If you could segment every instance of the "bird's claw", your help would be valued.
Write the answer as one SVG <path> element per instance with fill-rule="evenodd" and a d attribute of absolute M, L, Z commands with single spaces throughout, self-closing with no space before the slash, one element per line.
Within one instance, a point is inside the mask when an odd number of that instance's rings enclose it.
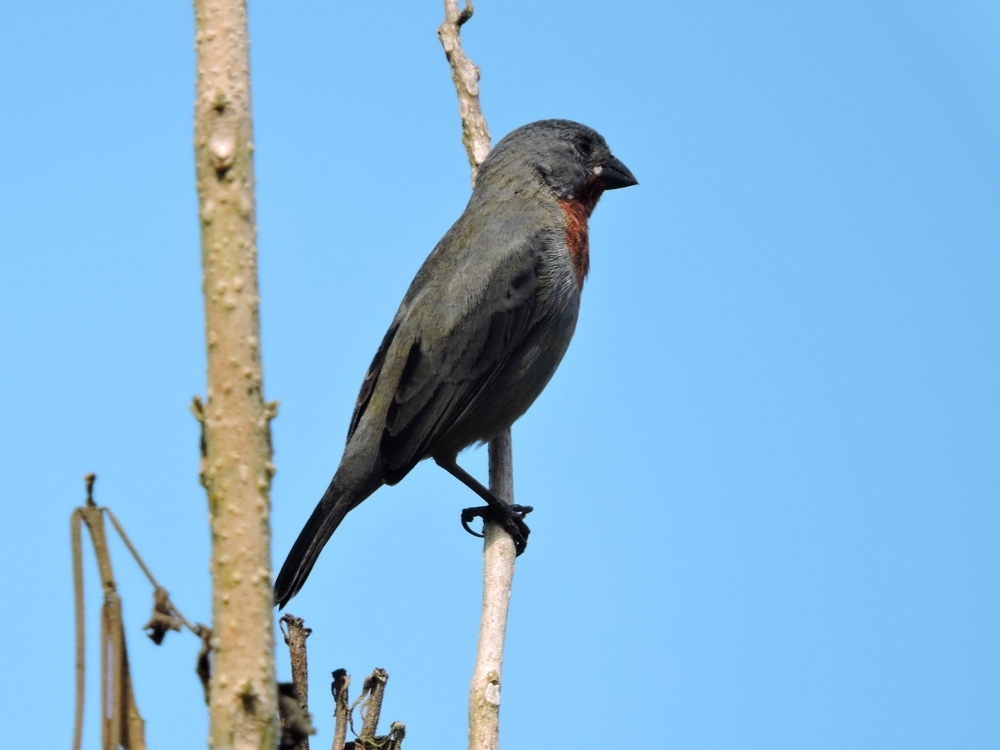
<path fill-rule="evenodd" d="M 461 517 L 461 522 L 465 530 L 470 534 L 483 539 L 484 535 L 475 531 L 468 525 L 473 519 L 480 516 L 484 516 L 485 512 L 489 510 L 489 506 L 483 506 L 485 507 L 466 508 L 462 510 Z"/>
<path fill-rule="evenodd" d="M 478 517 L 486 521 L 491 520 L 497 523 L 510 535 L 514 542 L 517 556 L 521 555 L 526 549 L 530 529 L 524 521 L 524 517 L 534 510 L 532 506 L 510 505 L 501 510 L 492 506 L 483 506 L 462 509 L 461 520 L 462 524 L 466 531 L 474 536 L 482 538 L 484 534 L 475 531 L 468 525 L 472 520 Z"/>

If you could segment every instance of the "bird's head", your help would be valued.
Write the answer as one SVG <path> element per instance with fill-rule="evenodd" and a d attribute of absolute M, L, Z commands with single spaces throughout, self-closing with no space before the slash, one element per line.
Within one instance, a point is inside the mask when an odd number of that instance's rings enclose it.
<path fill-rule="evenodd" d="M 530 123 L 511 132 L 498 143 L 481 167 L 476 185 L 514 185 L 527 182 L 543 186 L 562 201 L 573 200 L 583 203 L 590 212 L 604 191 L 637 185 L 637 181 L 629 169 L 613 155 L 604 138 L 591 128 L 572 121 L 553 119 Z"/>

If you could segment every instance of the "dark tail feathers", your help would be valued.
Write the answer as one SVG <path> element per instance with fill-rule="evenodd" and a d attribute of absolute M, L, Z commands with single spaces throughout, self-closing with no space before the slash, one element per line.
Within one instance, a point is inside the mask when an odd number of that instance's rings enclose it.
<path fill-rule="evenodd" d="M 364 493 L 360 498 L 354 493 L 345 493 L 340 489 L 336 476 L 329 486 L 299 535 L 280 570 L 274 585 L 274 598 L 276 605 L 282 608 L 300 591 L 324 547 L 347 513 L 367 497 L 371 492 Z"/>

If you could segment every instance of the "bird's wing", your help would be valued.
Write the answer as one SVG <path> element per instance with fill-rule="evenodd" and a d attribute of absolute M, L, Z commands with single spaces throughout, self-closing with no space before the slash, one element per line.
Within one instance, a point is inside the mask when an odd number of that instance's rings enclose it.
<path fill-rule="evenodd" d="M 387 412 L 379 451 L 388 470 L 387 479 L 406 474 L 416 463 L 432 454 L 443 435 L 480 402 L 483 395 L 519 354 L 545 316 L 539 297 L 540 278 L 545 275 L 545 237 L 524 238 L 507 251 L 490 254 L 498 259 L 483 272 L 483 258 L 471 259 L 474 269 L 456 269 L 436 293 L 424 295 L 411 311 L 413 326 L 402 320 L 400 330 L 406 329 L 409 341 L 402 370 Z M 478 286 L 469 280 L 486 277 Z"/>
<path fill-rule="evenodd" d="M 389 348 L 399 327 L 398 315 L 384 337 L 375 356 L 366 373 L 352 416 L 346 440 L 350 441 L 370 401 L 376 385 Z"/>

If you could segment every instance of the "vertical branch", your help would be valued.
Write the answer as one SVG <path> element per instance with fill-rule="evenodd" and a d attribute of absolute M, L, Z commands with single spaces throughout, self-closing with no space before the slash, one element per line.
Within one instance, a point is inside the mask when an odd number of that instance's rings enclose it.
<path fill-rule="evenodd" d="M 470 690 L 469 715 L 469 750 L 497 750 L 499 743 L 499 717 L 501 674 L 507 617 L 516 556 L 514 541 L 497 525 L 488 521 L 484 527 L 484 578 L 483 601 L 477 655 Z M 437 31 L 450 66 L 459 102 L 463 139 L 472 170 L 473 185 L 480 166 L 490 151 L 490 133 L 479 102 L 480 69 L 468 59 L 461 46 L 460 29 L 472 16 L 474 11 L 471 1 L 459 12 L 458 0 L 444 0 L 445 20 Z M 513 475 L 511 434 L 509 428 L 489 443 L 490 488 L 495 496 L 513 504 Z"/>
<path fill-rule="evenodd" d="M 78 510 L 71 515 L 71 544 L 72 550 L 75 608 L 75 695 L 74 729 L 72 749 L 77 750 L 81 749 L 84 712 L 85 684 L 85 630 L 84 607 L 84 584 L 82 566 L 82 540 L 81 528 L 82 518 Z"/>
<path fill-rule="evenodd" d="M 368 692 L 369 698 L 362 707 L 361 712 L 363 717 L 362 728 L 358 739 L 374 738 L 376 736 L 388 675 L 384 669 L 376 668 L 364 681 L 362 693 L 358 700 L 362 700 Z"/>
<path fill-rule="evenodd" d="M 246 6 L 244 0 L 195 0 L 196 48 L 195 157 L 200 211 L 208 377 L 207 400 L 200 412 L 203 428 L 202 481 L 207 491 L 212 535 L 213 619 L 213 667 L 210 686 L 210 746 L 215 750 L 274 747 L 278 736 L 270 560 L 270 485 L 272 477 L 270 423 L 276 409 L 263 400 L 257 271 L 253 152 Z"/>
<path fill-rule="evenodd" d="M 445 20 L 437 31 L 451 68 L 452 75 L 459 101 L 459 108 L 462 125 L 462 139 L 470 162 L 473 184 L 479 168 L 491 149 L 491 136 L 479 102 L 479 91 L 480 69 L 468 59 L 461 46 L 460 29 L 473 15 L 474 9 L 471 1 L 467 0 L 466 7 L 459 12 L 458 0 L 444 0 Z"/>
<path fill-rule="evenodd" d="M 331 687 L 335 705 L 335 727 L 332 750 L 344 750 L 345 745 L 349 711 L 349 693 L 350 677 L 344 669 L 337 669 L 332 673 L 333 681 Z"/>
<path fill-rule="evenodd" d="M 496 750 L 499 746 L 499 715 L 501 688 L 501 674 L 508 610 L 515 564 L 516 551 L 513 540 L 499 525 L 489 522 L 484 525 L 484 581 L 482 610 L 476 660 L 470 691 L 469 714 L 469 750 Z M 512 452 L 510 429 L 489 443 L 490 473 L 490 488 L 497 497 L 509 503 L 513 503 Z"/>

